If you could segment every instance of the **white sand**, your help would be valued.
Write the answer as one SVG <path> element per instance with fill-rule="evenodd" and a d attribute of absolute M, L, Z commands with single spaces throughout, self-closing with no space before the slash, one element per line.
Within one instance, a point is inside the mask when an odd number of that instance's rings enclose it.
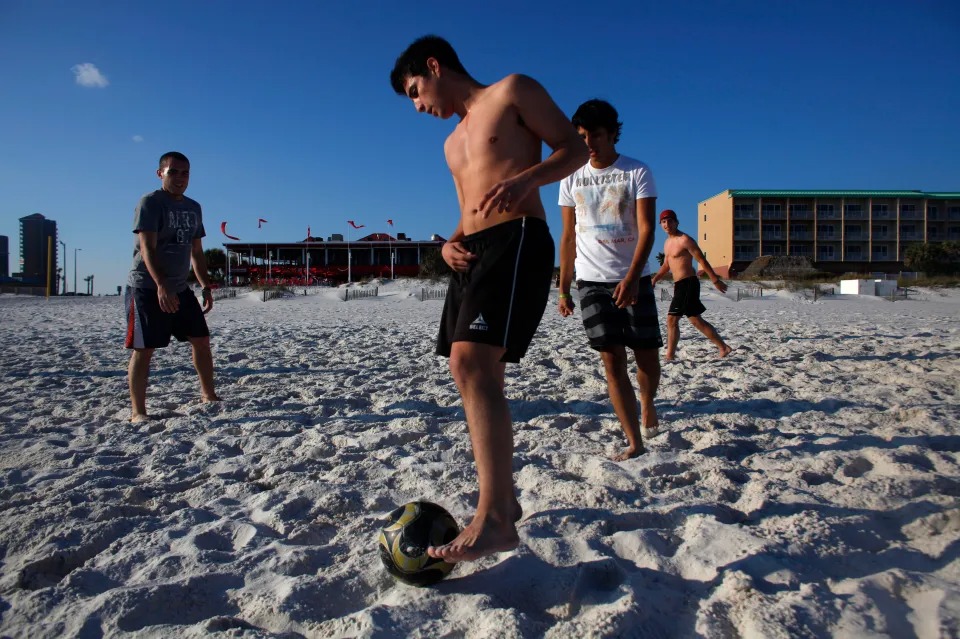
<path fill-rule="evenodd" d="M 596 354 L 587 348 L 579 315 L 563 320 L 552 303 L 526 360 L 508 368 L 508 394 L 515 419 L 517 484 L 524 513 L 519 550 L 460 566 L 436 588 L 418 589 L 395 582 L 380 566 L 375 541 L 380 519 L 395 506 L 419 497 L 443 504 L 463 525 L 476 499 L 475 477 L 460 399 L 443 360 L 431 354 L 442 301 L 417 301 L 410 282 L 386 285 L 378 298 L 341 303 L 333 292 L 261 302 L 251 296 L 221 301 L 210 318 L 222 405 L 202 405 L 185 345 L 157 352 L 148 405 L 162 420 L 130 426 L 119 298 L 40 299 L 0 295 L 0 635 L 15 637 L 697 637 L 957 637 L 960 626 L 960 410 L 958 406 L 960 293 L 928 291 L 914 301 L 838 298 L 810 302 L 791 292 L 739 302 L 706 293 L 707 315 L 736 351 L 726 361 L 713 360 L 713 347 L 685 323 L 678 361 L 666 366 L 657 403 L 664 429 L 643 457 L 617 465 L 604 457 L 622 443 Z"/>

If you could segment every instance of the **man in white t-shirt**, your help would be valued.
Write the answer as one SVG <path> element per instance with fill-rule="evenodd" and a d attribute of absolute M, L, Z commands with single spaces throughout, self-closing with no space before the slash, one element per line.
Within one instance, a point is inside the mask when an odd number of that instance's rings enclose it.
<path fill-rule="evenodd" d="M 612 457 L 619 462 L 644 453 L 642 436 L 651 437 L 657 434 L 658 422 L 654 401 L 660 378 L 659 348 L 663 345 L 648 261 L 654 242 L 657 191 L 652 173 L 646 164 L 619 154 L 616 149 L 622 124 L 614 107 L 605 101 L 593 99 L 581 104 L 571 120 L 590 150 L 589 162 L 561 182 L 559 201 L 564 222 L 560 246 L 560 284 L 559 313 L 565 317 L 574 313 L 570 289 L 575 269 L 583 320 L 590 346 L 599 352 L 605 368 L 610 399 L 626 436 L 628 447 Z M 638 416 L 637 400 L 627 367 L 627 348 L 633 350 L 636 359 L 641 411 Z"/>

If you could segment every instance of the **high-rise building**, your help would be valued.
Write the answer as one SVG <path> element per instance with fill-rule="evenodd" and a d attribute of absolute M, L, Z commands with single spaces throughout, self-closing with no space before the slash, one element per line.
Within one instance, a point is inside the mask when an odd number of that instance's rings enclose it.
<path fill-rule="evenodd" d="M 21 276 L 24 283 L 36 286 L 47 286 L 49 277 L 49 284 L 56 290 L 58 283 L 56 279 L 57 258 L 58 246 L 56 222 L 45 218 L 42 214 L 36 213 L 20 219 L 20 236 Z M 48 259 L 48 247 L 52 247 L 52 260 Z M 48 274 L 48 265 L 52 265 L 52 272 Z"/>
<path fill-rule="evenodd" d="M 4 278 L 9 277 L 10 273 L 9 266 L 9 237 L 0 234 L 0 277 Z"/>
<path fill-rule="evenodd" d="M 713 267 L 724 272 L 731 268 L 740 272 L 759 256 L 801 256 L 809 258 L 819 270 L 841 273 L 846 272 L 898 271 L 903 269 L 906 250 L 913 244 L 960 240 L 960 192 L 833 190 L 726 190 L 699 203 L 697 241 Z"/>

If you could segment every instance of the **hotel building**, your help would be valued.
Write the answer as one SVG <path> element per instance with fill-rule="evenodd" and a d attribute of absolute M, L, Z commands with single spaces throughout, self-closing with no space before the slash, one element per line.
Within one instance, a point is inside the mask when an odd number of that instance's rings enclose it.
<path fill-rule="evenodd" d="M 852 272 L 896 272 L 904 270 L 904 255 L 911 244 L 952 240 L 960 242 L 960 192 L 939 193 L 918 191 L 764 190 L 735 190 L 724 191 L 699 203 L 697 241 L 712 266 L 722 272 L 741 272 L 755 259 L 761 256 L 801 256 L 810 258 L 819 270 L 837 273 Z"/>

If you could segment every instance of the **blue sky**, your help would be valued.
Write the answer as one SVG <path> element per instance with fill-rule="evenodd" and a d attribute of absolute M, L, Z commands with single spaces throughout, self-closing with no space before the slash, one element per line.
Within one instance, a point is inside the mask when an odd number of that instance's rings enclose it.
<path fill-rule="evenodd" d="M 349 218 L 373 231 L 387 231 L 386 219 L 414 239 L 450 234 L 457 224 L 457 199 L 442 153 L 443 140 L 456 124 L 415 113 L 410 102 L 392 93 L 387 77 L 397 55 L 413 38 L 432 32 L 450 39 L 470 73 L 485 84 L 517 71 L 537 78 L 567 114 L 592 96 L 612 101 L 625 124 L 618 150 L 649 163 L 659 186 L 658 207 L 677 210 L 683 231 L 696 232 L 696 203 L 727 188 L 890 189 L 960 190 L 960 5 L 954 1 L 910 2 L 597 2 L 367 3 L 207 1 L 107 2 L 0 1 L 0 234 L 11 238 L 10 271 L 18 271 L 19 218 L 37 211 L 56 221 L 67 250 L 68 283 L 72 290 L 74 249 L 79 247 L 79 276 L 94 274 L 97 292 L 114 292 L 125 280 L 131 257 L 133 207 L 142 194 L 157 188 L 156 161 L 165 150 L 184 151 L 193 162 L 189 195 L 203 204 L 208 247 L 221 246 L 220 221 L 245 241 L 300 241 L 309 225 L 315 236 L 346 232 Z M 555 237 L 561 232 L 556 184 L 540 190 Z M 258 231 L 257 218 L 270 220 Z"/>

